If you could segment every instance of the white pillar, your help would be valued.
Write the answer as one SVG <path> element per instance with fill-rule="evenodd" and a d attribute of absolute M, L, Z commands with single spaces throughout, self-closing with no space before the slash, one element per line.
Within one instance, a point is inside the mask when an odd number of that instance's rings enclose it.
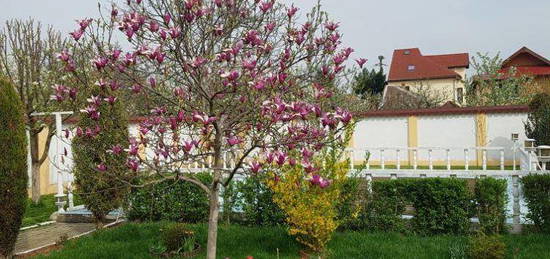
<path fill-rule="evenodd" d="M 56 133 L 56 157 L 54 157 L 56 166 L 57 184 L 57 193 L 55 196 L 57 200 L 56 204 L 60 213 L 65 211 L 64 208 L 65 203 L 64 199 L 65 195 L 63 191 L 63 174 L 61 168 L 61 152 L 62 146 L 61 148 L 62 140 L 62 113 L 54 113 L 55 117 L 56 129 L 55 127 Z"/>

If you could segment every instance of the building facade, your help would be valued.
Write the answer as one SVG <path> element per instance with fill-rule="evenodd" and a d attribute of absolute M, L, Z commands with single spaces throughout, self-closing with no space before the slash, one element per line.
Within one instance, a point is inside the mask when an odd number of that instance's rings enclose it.
<path fill-rule="evenodd" d="M 400 87 L 406 90 L 425 95 L 431 95 L 439 100 L 442 104 L 451 101 L 461 104 L 465 102 L 465 75 L 466 71 L 469 67 L 469 53 L 464 53 L 437 55 L 423 55 L 418 48 L 413 48 L 409 49 L 399 49 L 394 51 L 387 84 L 389 86 Z"/>

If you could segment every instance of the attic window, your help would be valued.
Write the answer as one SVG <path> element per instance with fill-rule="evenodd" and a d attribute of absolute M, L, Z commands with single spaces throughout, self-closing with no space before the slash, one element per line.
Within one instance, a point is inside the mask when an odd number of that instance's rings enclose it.
<path fill-rule="evenodd" d="M 410 50 L 405 50 L 404 53 L 404 55 L 410 55 L 411 51 L 410 53 Z"/>
<path fill-rule="evenodd" d="M 415 69 L 415 65 L 408 65 L 407 70 L 410 71 L 414 71 Z"/>

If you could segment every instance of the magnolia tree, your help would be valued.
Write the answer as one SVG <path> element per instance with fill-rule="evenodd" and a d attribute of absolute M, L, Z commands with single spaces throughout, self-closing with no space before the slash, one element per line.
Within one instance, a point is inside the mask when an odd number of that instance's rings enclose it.
<path fill-rule="evenodd" d="M 196 184 L 208 194 L 210 206 L 208 228 L 207 258 L 215 258 L 220 187 L 228 186 L 236 174 L 259 173 L 267 169 L 291 163 L 301 165 L 306 174 L 327 186 L 331 183 L 315 174 L 317 164 L 311 162 L 313 156 L 331 140 L 340 138 L 352 117 L 348 111 L 337 107 L 331 98 L 335 81 L 344 73 L 345 63 L 353 52 L 352 48 L 340 48 L 341 36 L 338 30 L 339 24 L 328 20 L 319 5 L 303 18 L 297 19 L 298 8 L 274 1 L 246 0 L 127 0 L 124 6 L 113 6 L 109 14 L 97 20 L 86 19 L 79 21 L 78 28 L 70 34 L 77 43 L 76 48 L 62 52 L 59 57 L 66 67 L 67 72 L 88 87 L 109 88 L 113 91 L 124 90 L 131 91 L 150 108 L 150 114 L 144 117 L 139 126 L 139 136 L 130 139 L 128 147 L 114 145 L 109 154 L 126 152 L 128 156 L 126 163 L 129 169 L 155 175 L 154 179 L 176 178 Z M 81 115 L 97 120 L 101 117 L 100 107 L 118 101 L 114 96 L 90 96 L 88 106 L 81 108 Z M 211 183 L 203 184 L 186 168 L 195 163 L 209 165 L 213 177 Z M 89 67 L 78 67 L 73 60 L 78 57 L 80 48 L 94 46 L 96 56 Z M 103 129 L 98 125 L 76 129 L 76 135 L 93 138 Z M 60 100 L 72 100 L 66 96 L 79 90 L 77 86 L 62 86 L 53 97 Z M 111 42 L 115 31 L 120 31 L 126 42 L 118 44 L 124 48 L 108 47 L 118 45 Z M 104 164 L 97 164 L 97 174 L 106 173 L 111 169 Z M 87 81 L 91 72 L 100 79 L 94 84 Z"/>

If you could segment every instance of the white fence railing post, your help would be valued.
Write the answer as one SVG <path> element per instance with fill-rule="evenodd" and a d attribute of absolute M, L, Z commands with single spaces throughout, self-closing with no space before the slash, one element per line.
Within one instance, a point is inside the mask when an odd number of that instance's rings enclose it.
<path fill-rule="evenodd" d="M 417 164 L 418 166 L 417 159 L 417 150 L 416 147 L 413 151 L 413 169 L 416 170 L 417 170 Z"/>
<path fill-rule="evenodd" d="M 380 152 L 381 165 L 381 169 L 385 169 L 385 160 L 384 153 L 384 149 L 381 149 Z"/>
<path fill-rule="evenodd" d="M 482 151 L 482 168 L 484 171 L 487 170 L 487 151 L 488 150 L 484 149 Z"/>
<path fill-rule="evenodd" d="M 398 148 L 396 151 L 396 158 L 397 162 L 396 160 L 397 166 L 396 164 L 397 170 L 400 170 L 401 165 L 400 164 L 400 151 Z"/>
<path fill-rule="evenodd" d="M 447 170 L 450 171 L 451 171 L 451 164 L 450 153 L 450 149 L 446 149 L 446 154 Z"/>
<path fill-rule="evenodd" d="M 502 170 L 502 172 L 505 168 L 505 162 L 504 153 L 504 149 L 501 149 L 500 152 L 500 170 Z"/>
<path fill-rule="evenodd" d="M 513 205 L 513 220 L 512 233 L 519 233 L 521 232 L 520 209 L 520 200 L 519 179 L 519 175 L 513 175 L 512 178 L 512 183 Z"/>
<path fill-rule="evenodd" d="M 465 165 L 465 171 L 468 171 L 469 169 L 469 149 L 465 148 L 467 149 L 464 149 Z"/>
<path fill-rule="evenodd" d="M 432 149 L 430 149 L 428 150 L 429 166 L 429 170 L 432 171 L 433 171 L 433 164 L 432 153 Z"/>

